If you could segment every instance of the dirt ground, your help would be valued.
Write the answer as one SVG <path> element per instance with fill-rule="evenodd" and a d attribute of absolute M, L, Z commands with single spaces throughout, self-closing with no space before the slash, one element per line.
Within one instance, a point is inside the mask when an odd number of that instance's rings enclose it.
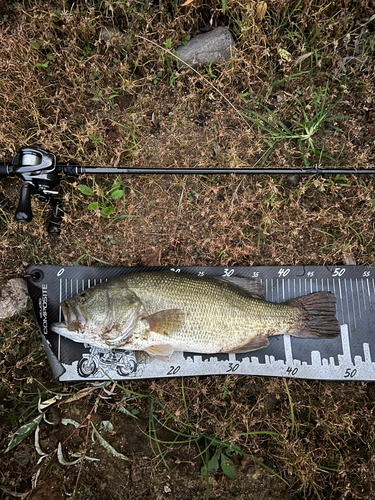
<path fill-rule="evenodd" d="M 196 0 L 184 8 L 175 1 L 26 1 L 0 4 L 0 140 L 2 161 L 9 161 L 22 145 L 37 145 L 55 153 L 59 161 L 88 165 L 148 167 L 295 167 L 375 168 L 374 47 L 375 20 L 372 2 L 286 1 L 255 2 Z M 343 383 L 226 376 L 129 382 L 101 387 L 55 383 L 31 311 L 0 323 L 0 498 L 59 499 L 219 499 L 352 500 L 373 498 L 375 489 L 374 418 L 375 389 L 373 383 Z M 0 283 L 23 274 L 27 263 L 135 266 L 139 265 L 218 266 L 355 264 L 374 266 L 375 183 L 371 176 L 275 176 L 89 175 L 78 178 L 64 177 L 58 189 L 65 208 L 61 236 L 50 236 L 46 230 L 50 210 L 47 204 L 32 199 L 33 220 L 24 226 L 13 221 L 21 186 L 20 178 L 5 178 L 0 181 Z M 219 26 L 228 26 L 234 37 L 237 50 L 232 60 L 219 66 L 179 70 L 170 52 L 192 36 Z M 38 403 L 56 397 L 36 430 L 5 454 L 12 434 L 39 416 Z M 92 439 L 92 430 L 109 423 L 100 433 L 122 458 Z M 74 422 L 83 424 L 73 436 Z M 63 458 L 56 452 L 61 442 Z"/>

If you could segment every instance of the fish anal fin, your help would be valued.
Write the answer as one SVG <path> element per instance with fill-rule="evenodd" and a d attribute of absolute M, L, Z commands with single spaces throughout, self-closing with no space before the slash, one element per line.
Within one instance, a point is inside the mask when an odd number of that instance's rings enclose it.
<path fill-rule="evenodd" d="M 259 281 L 253 278 L 235 277 L 214 277 L 213 279 L 223 284 L 229 285 L 240 288 L 241 290 L 245 292 L 252 297 L 258 299 L 264 299 L 265 294 L 265 290 L 263 284 Z"/>
<path fill-rule="evenodd" d="M 181 328 L 183 324 L 185 319 L 185 314 L 183 310 L 177 309 L 168 309 L 156 313 L 147 317 L 141 318 L 148 323 L 151 331 L 167 336 L 177 331 Z"/>
<path fill-rule="evenodd" d="M 146 350 L 147 354 L 148 354 L 153 357 L 164 362 L 169 362 L 170 357 L 173 352 L 174 352 L 174 348 L 170 345 L 168 344 L 164 344 L 166 345 L 157 345 L 149 346 Z"/>
<path fill-rule="evenodd" d="M 233 349 L 230 353 L 244 353 L 253 351 L 267 347 L 269 344 L 268 338 L 263 336 L 261 337 L 255 337 L 252 339 L 246 344 L 237 348 Z"/>

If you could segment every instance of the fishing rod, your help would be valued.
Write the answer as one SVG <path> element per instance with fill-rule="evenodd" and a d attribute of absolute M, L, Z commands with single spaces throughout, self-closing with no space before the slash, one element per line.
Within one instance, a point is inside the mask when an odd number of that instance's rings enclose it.
<path fill-rule="evenodd" d="M 63 213 L 60 200 L 53 196 L 58 194 L 57 188 L 63 176 L 80 176 L 86 174 L 126 174 L 139 175 L 154 174 L 163 175 L 167 174 L 182 175 L 227 175 L 231 174 L 250 175 L 338 175 L 368 175 L 375 174 L 375 169 L 363 169 L 321 168 L 316 165 L 312 167 L 300 169 L 296 168 L 283 168 L 279 169 L 271 168 L 157 168 L 86 166 L 74 165 L 67 163 L 58 163 L 55 154 L 37 147 L 26 146 L 21 148 L 10 163 L 0 163 L 0 178 L 19 176 L 23 180 L 19 201 L 15 215 L 15 220 L 21 223 L 26 223 L 32 221 L 31 195 L 43 202 L 49 203 L 52 209 L 52 213 L 49 221 L 48 232 L 53 235 L 60 235 L 60 227 Z"/>

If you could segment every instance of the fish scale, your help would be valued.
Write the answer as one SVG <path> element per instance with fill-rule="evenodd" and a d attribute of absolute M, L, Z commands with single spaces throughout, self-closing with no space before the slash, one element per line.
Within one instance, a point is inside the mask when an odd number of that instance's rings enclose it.
<path fill-rule="evenodd" d="M 124 282 L 141 300 L 150 315 L 166 309 L 182 309 L 186 312 L 185 323 L 181 329 L 173 333 L 173 340 L 184 348 L 192 342 L 196 343 L 197 349 L 201 348 L 208 352 L 213 349 L 218 351 L 222 350 L 225 342 L 224 350 L 233 348 L 245 342 L 251 332 L 254 336 L 263 334 L 284 333 L 296 320 L 296 312 L 294 308 L 283 305 L 271 304 L 266 302 L 253 299 L 239 290 L 227 287 L 224 294 L 222 285 L 208 278 L 196 278 L 173 274 L 167 275 L 149 273 L 142 280 L 136 275 L 123 277 Z M 165 293 L 155 296 L 155 290 L 166 289 L 170 287 L 174 291 L 169 295 Z"/>

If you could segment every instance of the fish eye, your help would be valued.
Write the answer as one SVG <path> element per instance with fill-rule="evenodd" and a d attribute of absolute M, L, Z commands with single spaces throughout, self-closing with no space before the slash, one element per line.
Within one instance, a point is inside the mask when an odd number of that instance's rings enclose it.
<path fill-rule="evenodd" d="M 80 303 L 82 304 L 86 302 L 89 298 L 90 297 L 88 293 L 86 292 L 85 292 L 80 295 Z"/>

